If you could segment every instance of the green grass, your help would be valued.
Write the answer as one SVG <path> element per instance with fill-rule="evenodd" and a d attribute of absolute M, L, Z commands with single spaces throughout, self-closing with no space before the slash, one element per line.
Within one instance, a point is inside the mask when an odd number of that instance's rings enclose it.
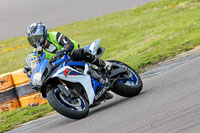
<path fill-rule="evenodd" d="M 58 31 L 79 42 L 83 46 L 88 44 L 98 38 L 101 40 L 101 45 L 107 49 L 102 59 L 112 59 L 119 60 L 126 63 L 141 73 L 145 67 L 155 64 L 165 59 L 172 58 L 178 54 L 191 49 L 200 44 L 200 0 L 161 0 L 163 1 L 150 3 L 140 7 L 133 9 L 122 11 L 107 15 L 67 25 L 62 26 L 55 29 L 51 29 L 50 31 Z M 0 73 L 3 73 L 15 70 L 24 66 L 24 57 L 33 49 L 28 44 L 26 37 L 19 37 L 17 38 L 1 41 L 0 42 L 0 67 L 1 65 Z M 3 127 L 6 119 L 0 121 L 1 128 Z M 17 115 L 13 117 L 13 122 L 17 121 Z M 9 125 L 18 125 L 11 122 Z M 4 112 L 0 117 L 3 118 Z M 7 117 L 8 121 L 11 117 Z M 29 108 L 30 112 L 33 109 Z M 5 112 L 9 114 L 11 112 Z"/>
<path fill-rule="evenodd" d="M 192 49 L 194 46 L 199 45 L 200 39 L 200 23 L 199 25 L 200 17 L 200 4 L 199 0 L 161 0 L 163 1 L 147 4 L 138 8 L 122 11 L 92 19 L 62 26 L 55 29 L 51 29 L 50 31 L 59 31 L 69 37 L 79 42 L 83 46 L 93 41 L 99 37 L 101 41 L 101 45 L 107 49 L 102 59 L 114 59 L 122 61 L 130 65 L 136 70 L 141 72 L 143 68 L 149 65 L 154 64 L 164 59 L 171 58 L 180 53 Z M 28 44 L 26 37 L 20 37 L 2 41 L 0 41 L 0 67 L 1 65 L 0 74 L 6 72 L 13 71 L 24 66 L 25 64 L 24 57 L 33 49 Z"/>
<path fill-rule="evenodd" d="M 31 120 L 34 120 L 40 117 L 44 116 L 48 113 L 53 111 L 53 107 L 52 109 L 49 104 L 42 104 L 44 105 L 33 107 L 26 107 L 22 108 L 12 111 L 8 111 L 0 113 L 0 133 L 5 131 L 10 130 L 14 128 L 23 123 L 27 122 Z"/>

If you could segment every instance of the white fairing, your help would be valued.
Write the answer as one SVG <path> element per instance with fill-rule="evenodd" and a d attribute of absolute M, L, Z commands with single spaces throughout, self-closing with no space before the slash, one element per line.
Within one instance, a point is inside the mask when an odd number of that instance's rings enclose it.
<path fill-rule="evenodd" d="M 80 72 L 74 69 L 69 66 L 64 67 L 62 68 L 53 75 L 52 78 L 55 77 L 57 77 L 63 80 L 68 81 L 74 83 L 80 83 L 84 88 L 88 96 L 89 100 L 89 105 L 91 105 L 92 104 L 94 99 L 95 93 L 92 86 L 90 75 L 87 74 L 88 69 L 89 71 L 89 67 L 86 63 L 85 68 L 85 70 L 83 74 L 81 75 L 67 75 L 67 76 L 62 73 L 67 69 L 80 73 Z"/>
<path fill-rule="evenodd" d="M 89 105 L 93 104 L 94 99 L 95 95 L 94 89 L 93 89 L 91 81 L 90 75 L 87 74 L 87 73 L 89 69 L 88 63 L 87 65 L 86 63 L 84 73 L 81 74 L 83 75 L 70 75 L 70 74 L 66 76 L 62 73 L 67 69 L 80 73 L 80 72 L 74 69 L 69 66 L 66 66 L 62 68 L 53 75 L 52 78 L 55 77 L 57 77 L 63 80 L 68 81 L 74 83 L 80 83 L 84 88 L 87 94 L 89 101 Z M 93 43 L 89 45 L 89 50 L 90 50 L 92 54 L 96 55 L 98 49 L 100 45 L 100 40 L 98 39 L 93 42 Z"/>
<path fill-rule="evenodd" d="M 90 46 L 89 50 L 90 50 L 93 55 L 96 55 L 98 49 L 100 44 L 100 40 L 98 39 L 96 39 Z"/>

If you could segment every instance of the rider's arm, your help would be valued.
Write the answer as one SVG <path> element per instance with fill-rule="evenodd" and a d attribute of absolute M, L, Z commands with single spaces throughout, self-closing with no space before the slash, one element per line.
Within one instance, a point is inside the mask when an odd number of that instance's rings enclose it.
<path fill-rule="evenodd" d="M 56 37 L 58 42 L 62 47 L 63 45 L 63 47 L 66 52 L 70 52 L 74 49 L 74 45 L 72 41 L 68 38 L 62 34 L 58 32 Z"/>

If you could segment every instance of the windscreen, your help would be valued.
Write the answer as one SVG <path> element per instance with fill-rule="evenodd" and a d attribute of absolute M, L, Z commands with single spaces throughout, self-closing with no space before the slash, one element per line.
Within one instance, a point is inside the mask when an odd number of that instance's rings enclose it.
<path fill-rule="evenodd" d="M 38 58 L 36 53 L 32 52 L 34 53 L 30 53 L 29 56 L 28 54 L 25 60 L 27 64 L 28 67 L 31 68 L 31 72 L 34 72 L 36 68 L 38 62 Z"/>

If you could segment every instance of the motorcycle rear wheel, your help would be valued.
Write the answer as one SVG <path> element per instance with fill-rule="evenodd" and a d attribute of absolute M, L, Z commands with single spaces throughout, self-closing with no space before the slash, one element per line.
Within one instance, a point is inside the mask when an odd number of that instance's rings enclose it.
<path fill-rule="evenodd" d="M 118 65 L 119 67 L 119 65 L 124 67 L 132 73 L 133 77 L 131 79 L 126 81 L 127 80 L 120 80 L 116 81 L 113 85 L 113 88 L 111 88 L 112 91 L 117 94 L 124 97 L 132 97 L 137 95 L 141 92 L 143 85 L 142 81 L 138 73 L 133 69 L 129 66 L 124 63 L 123 63 L 119 61 L 111 60 L 112 61 L 108 61 L 113 63 L 113 66 Z M 128 83 L 130 84 L 127 84 Z"/>
<path fill-rule="evenodd" d="M 83 118 L 87 116 L 89 112 L 89 107 L 87 102 L 83 97 L 77 93 L 77 95 L 79 95 L 79 97 L 75 99 L 66 98 L 61 92 L 58 88 L 51 88 L 47 93 L 47 97 L 48 101 L 53 108 L 59 113 L 66 117 L 73 119 L 79 119 Z"/>

